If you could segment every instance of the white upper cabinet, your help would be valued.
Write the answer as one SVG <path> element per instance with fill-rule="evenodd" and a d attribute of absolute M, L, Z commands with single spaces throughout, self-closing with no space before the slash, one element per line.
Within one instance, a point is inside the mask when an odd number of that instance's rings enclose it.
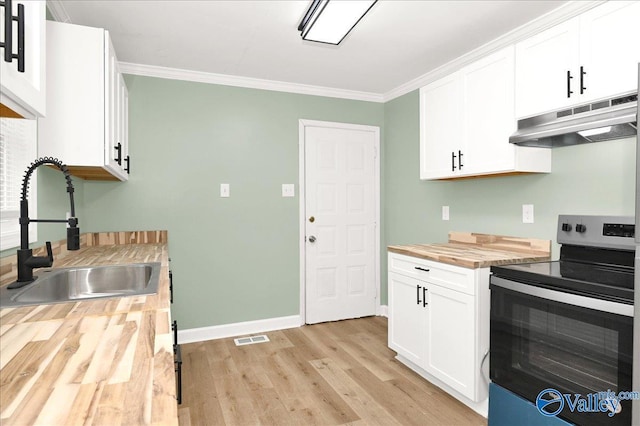
<path fill-rule="evenodd" d="M 516 172 L 550 172 L 551 153 L 546 149 L 517 147 L 508 142 L 509 137 L 516 129 L 514 106 L 514 47 L 510 46 L 475 62 L 450 75 L 423 87 L 420 91 L 420 126 L 421 132 L 420 155 L 420 179 L 441 179 Z"/>
<path fill-rule="evenodd" d="M 577 96 L 576 89 L 579 83 L 579 53 L 577 47 L 579 37 L 578 24 L 578 18 L 573 19 L 516 44 L 516 105 L 515 109 L 516 117 L 524 117 L 533 115 L 537 113 L 563 107 L 575 102 Z"/>
<path fill-rule="evenodd" d="M 48 43 L 47 47 L 49 60 L 47 74 L 48 93 L 47 100 L 48 116 L 39 120 L 39 155 L 57 157 L 68 166 L 73 175 L 90 180 L 128 180 L 128 148 L 128 93 L 123 79 L 118 69 L 118 62 L 107 31 L 101 29 L 48 21 L 47 26 Z"/>
<path fill-rule="evenodd" d="M 23 13 L 24 37 L 19 37 L 18 22 L 13 20 L 12 53 L 18 55 L 18 46 L 23 43 L 24 71 L 18 69 L 19 60 L 13 57 L 10 63 L 5 61 L 5 52 L 8 47 L 0 48 L 0 103 L 26 118 L 33 118 L 44 116 L 46 111 L 45 68 L 45 42 L 46 38 L 45 23 L 45 1 L 11 1 L 12 16 L 18 16 L 19 5 L 22 5 Z M 0 35 L 2 43 L 6 43 L 5 36 L 5 11 L 5 6 L 0 8 Z"/>
<path fill-rule="evenodd" d="M 580 59 L 587 73 L 584 77 L 585 94 L 588 100 L 593 100 L 637 90 L 638 78 L 638 63 L 640 63 L 640 1 L 611 1 L 580 15 L 580 34 L 581 42 Z"/>
<path fill-rule="evenodd" d="M 637 44 L 640 39 L 640 2 L 611 1 L 590 10 L 579 16 L 516 44 L 516 117 L 522 118 L 574 105 L 637 90 L 637 64 L 640 60 L 640 49 Z"/>
<path fill-rule="evenodd" d="M 458 155 L 457 151 L 462 149 L 462 136 L 460 132 L 460 124 L 463 112 L 463 98 L 462 81 L 459 73 L 454 73 L 420 89 L 420 179 L 432 179 L 454 175 L 459 171 Z"/>

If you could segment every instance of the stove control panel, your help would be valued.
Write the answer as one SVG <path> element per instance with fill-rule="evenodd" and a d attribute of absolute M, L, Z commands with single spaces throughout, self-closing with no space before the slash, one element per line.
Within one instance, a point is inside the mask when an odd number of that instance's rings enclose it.
<path fill-rule="evenodd" d="M 635 224 L 628 225 L 630 224 L 618 224 L 604 223 L 603 226 L 603 236 L 612 236 L 628 238 L 635 238 Z"/>
<path fill-rule="evenodd" d="M 563 244 L 599 247 L 626 250 L 635 250 L 635 218 L 631 216 L 601 216 L 579 215 L 560 215 L 558 219 L 557 238 L 558 244 Z"/>

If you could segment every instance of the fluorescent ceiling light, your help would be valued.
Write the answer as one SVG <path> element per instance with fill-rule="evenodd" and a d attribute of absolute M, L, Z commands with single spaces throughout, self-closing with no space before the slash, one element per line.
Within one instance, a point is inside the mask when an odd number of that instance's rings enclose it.
<path fill-rule="evenodd" d="M 605 126 L 603 127 L 580 131 L 577 133 L 586 138 L 587 137 L 602 134 L 607 133 L 611 131 L 612 126 Z"/>
<path fill-rule="evenodd" d="M 319 42 L 338 45 L 345 37 L 376 2 L 378 0 L 313 0 L 311 5 L 308 10 L 298 28 L 304 40 Z"/>

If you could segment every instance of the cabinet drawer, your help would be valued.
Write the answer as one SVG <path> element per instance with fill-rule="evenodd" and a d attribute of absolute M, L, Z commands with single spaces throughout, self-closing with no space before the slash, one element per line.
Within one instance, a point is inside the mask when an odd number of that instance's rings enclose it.
<path fill-rule="evenodd" d="M 475 294 L 475 270 L 409 256 L 393 253 L 389 253 L 388 260 L 388 265 L 389 271 L 396 272 L 403 275 L 411 277 L 457 291 L 463 292 L 471 295 Z"/>

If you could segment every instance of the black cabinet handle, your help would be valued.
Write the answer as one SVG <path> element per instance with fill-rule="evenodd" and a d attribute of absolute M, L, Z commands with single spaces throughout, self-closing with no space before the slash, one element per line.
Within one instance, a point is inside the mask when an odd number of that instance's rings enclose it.
<path fill-rule="evenodd" d="M 173 286 L 172 275 L 172 271 L 169 271 L 169 277 L 170 283 L 169 287 L 170 291 L 170 303 L 173 303 Z"/>
<path fill-rule="evenodd" d="M 417 303 L 419 306 L 421 302 L 420 299 L 420 290 L 421 286 L 419 285 L 416 286 L 417 294 Z"/>
<path fill-rule="evenodd" d="M 24 10 L 24 4 L 18 4 L 18 12 L 17 16 L 13 16 L 12 0 L 4 0 L 0 5 L 4 7 L 5 11 L 4 18 L 4 25 L 5 29 L 4 34 L 4 42 L 0 43 L 0 47 L 4 48 L 4 60 L 11 63 L 13 59 L 18 59 L 18 64 L 17 68 L 19 72 L 25 72 L 25 33 Z M 17 21 L 18 50 L 17 54 L 13 54 L 13 21 Z"/>
<path fill-rule="evenodd" d="M 456 157 L 455 152 L 450 153 L 452 154 L 451 162 L 452 166 L 452 171 L 455 171 L 456 168 L 455 163 L 455 159 Z"/>
<path fill-rule="evenodd" d="M 4 58 L 5 62 L 12 62 L 14 56 L 12 51 L 13 45 L 12 36 L 13 38 L 13 21 L 12 8 L 11 6 L 12 0 L 5 0 L 2 5 L 5 9 L 4 18 L 4 43 L 0 43 L 0 47 L 4 47 Z"/>
<path fill-rule="evenodd" d="M 582 65 L 580 68 L 580 94 L 582 94 L 585 92 L 586 88 L 584 85 L 584 77 L 586 74 Z"/>
<path fill-rule="evenodd" d="M 18 72 L 25 72 L 25 37 L 24 8 L 24 4 L 18 4 L 18 12 L 17 19 L 15 17 L 14 20 L 17 20 L 18 25 L 18 51 L 17 55 L 18 63 Z"/>
<path fill-rule="evenodd" d="M 120 142 L 118 142 L 115 148 L 116 154 L 116 156 L 115 161 L 119 164 L 117 165 L 121 165 L 122 161 L 122 146 Z"/>
<path fill-rule="evenodd" d="M 462 161 L 462 159 L 461 161 L 463 155 L 461 151 L 459 149 L 458 154 L 458 166 L 459 170 L 461 170 L 463 166 Z"/>
<path fill-rule="evenodd" d="M 125 168 L 123 169 L 128 173 L 126 174 L 130 174 L 130 157 L 131 156 L 127 155 L 124 160 L 126 164 Z"/>
<path fill-rule="evenodd" d="M 571 79 L 573 79 L 573 77 L 571 75 L 570 70 L 568 70 L 567 73 L 567 97 L 570 98 L 573 93 L 573 92 L 571 89 Z"/>
<path fill-rule="evenodd" d="M 418 270 L 426 272 L 429 272 L 429 269 L 424 268 L 416 266 L 415 269 Z"/>
<path fill-rule="evenodd" d="M 174 361 L 176 376 L 176 381 L 177 393 L 176 398 L 179 405 L 182 401 L 182 374 L 181 368 L 182 370 L 182 364 L 181 349 L 179 345 L 175 349 L 175 356 Z"/>
<path fill-rule="evenodd" d="M 172 323 L 171 328 L 173 332 L 173 336 L 174 344 L 173 343 L 174 353 L 175 353 L 178 346 L 177 335 L 178 331 L 178 327 L 177 322 L 175 319 Z"/>
<path fill-rule="evenodd" d="M 428 291 L 426 287 L 423 287 L 423 307 L 426 307 L 428 305 L 426 296 L 427 298 L 426 292 Z"/>

